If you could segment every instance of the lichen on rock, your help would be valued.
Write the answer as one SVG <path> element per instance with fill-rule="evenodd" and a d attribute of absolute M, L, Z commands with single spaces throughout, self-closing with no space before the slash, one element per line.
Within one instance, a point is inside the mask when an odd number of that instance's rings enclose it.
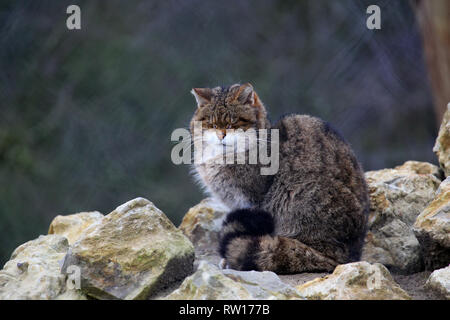
<path fill-rule="evenodd" d="M 282 282 L 276 274 L 272 272 L 243 271 L 227 270 L 219 270 L 217 267 L 206 261 L 200 261 L 197 271 L 192 275 L 185 279 L 179 288 L 163 299 L 176 300 L 243 300 L 266 299 L 302 299 L 298 292 L 290 286 Z"/>
<path fill-rule="evenodd" d="M 206 198 L 198 204 L 190 209 L 183 218 L 179 228 L 192 242 L 195 246 L 196 250 L 199 254 L 217 254 L 218 241 L 219 233 L 221 229 L 223 220 L 229 209 L 219 202 L 215 201 L 211 198 Z"/>
<path fill-rule="evenodd" d="M 368 222 L 368 231 L 363 249 L 361 260 L 372 262 L 379 262 L 397 272 L 410 273 L 420 271 L 423 267 L 420 244 L 414 234 L 412 227 L 416 219 L 432 200 L 440 183 L 438 167 L 428 163 L 413 161 L 409 161 L 404 164 L 393 169 L 386 169 L 375 171 L 370 171 L 365 174 L 369 189 L 371 204 Z"/>
<path fill-rule="evenodd" d="M 69 266 L 74 265 L 81 268 L 81 284 L 83 292 L 93 297 L 101 299 L 146 299 L 172 283 L 183 279 L 193 271 L 194 249 L 192 244 L 152 202 L 142 198 L 137 198 L 120 206 L 103 218 L 101 223 L 92 228 L 89 232 L 84 232 L 81 238 L 76 241 L 66 255 L 62 269 L 64 272 Z"/>
<path fill-rule="evenodd" d="M 418 217 L 414 225 L 414 232 L 421 245 L 423 256 L 427 269 L 432 270 L 447 266 L 450 262 L 450 176 L 441 183 L 434 199 L 423 211 Z"/>
<path fill-rule="evenodd" d="M 59 215 L 54 218 L 49 227 L 48 234 L 58 234 L 66 237 L 70 244 L 72 244 L 79 239 L 82 233 L 89 227 L 96 223 L 100 223 L 104 216 L 100 212 L 96 211 L 90 212 L 83 212 L 75 214 L 67 215 Z"/>
<path fill-rule="evenodd" d="M 87 297 L 77 289 L 70 289 L 67 285 L 67 276 L 60 272 L 60 262 L 64 257 L 69 247 L 67 239 L 60 235 L 46 235 L 27 242 L 16 248 L 11 257 L 0 272 L 0 300 L 43 300 L 60 299 L 83 300 Z"/>
<path fill-rule="evenodd" d="M 321 278 L 317 278 L 302 285 L 296 287 L 300 294 L 308 299 L 321 300 L 406 300 L 411 299 L 407 293 L 396 284 L 386 267 L 378 263 L 372 264 L 365 262 L 356 262 L 337 266 L 332 274 Z"/>

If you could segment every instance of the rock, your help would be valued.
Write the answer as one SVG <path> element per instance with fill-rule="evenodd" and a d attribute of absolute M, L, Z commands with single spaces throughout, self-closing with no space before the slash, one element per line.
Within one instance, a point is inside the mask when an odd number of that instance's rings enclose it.
<path fill-rule="evenodd" d="M 254 299 L 283 299 L 281 300 L 303 299 L 294 288 L 288 285 L 279 278 L 275 273 L 267 271 L 260 272 L 256 271 L 239 271 L 228 269 L 222 270 L 223 274 L 233 280 L 239 283 L 248 290 L 248 291 Z"/>
<path fill-rule="evenodd" d="M 61 235 L 67 238 L 70 245 L 74 243 L 80 236 L 82 232 L 90 226 L 95 223 L 100 223 L 104 216 L 100 212 L 96 211 L 90 212 L 83 212 L 75 214 L 63 216 L 61 215 L 56 216 L 51 223 L 49 229 L 48 234 L 56 234 Z"/>
<path fill-rule="evenodd" d="M 433 150 L 436 154 L 441 167 L 444 171 L 446 177 L 450 176 L 450 102 L 447 106 L 447 110 L 443 117 L 443 121 L 440 128 L 436 142 L 434 146 Z"/>
<path fill-rule="evenodd" d="M 59 261 L 63 259 L 69 247 L 68 241 L 65 237 L 58 235 L 46 235 L 25 243 L 15 249 L 10 259 L 0 272 L 0 300 L 18 300 L 29 299 L 38 300 L 61 299 L 81 300 L 86 299 L 86 296 L 76 289 L 69 289 L 66 284 L 68 277 L 60 272 L 60 265 Z"/>
<path fill-rule="evenodd" d="M 400 178 L 409 175 L 417 174 L 418 175 L 434 175 L 440 182 L 441 173 L 440 169 L 436 166 L 432 164 L 426 162 L 412 161 L 406 161 L 403 165 L 397 166 L 392 169 L 391 168 L 373 171 L 366 172 L 366 180 L 370 183 L 384 181 L 389 181 L 393 179 Z"/>
<path fill-rule="evenodd" d="M 322 278 L 318 278 L 296 287 L 300 294 L 308 299 L 323 300 L 404 300 L 411 299 L 409 295 L 396 284 L 386 267 L 378 263 L 372 264 L 366 262 L 357 262 L 337 266 L 333 273 Z"/>
<path fill-rule="evenodd" d="M 281 281 L 275 273 L 271 272 L 220 270 L 215 266 L 206 261 L 201 261 L 197 270 L 194 274 L 185 279 L 179 288 L 163 299 L 173 300 L 232 300 L 277 299 L 303 299 L 295 289 Z"/>
<path fill-rule="evenodd" d="M 413 232 L 412 227 L 417 217 L 433 199 L 436 190 L 440 184 L 438 167 L 428 163 L 409 161 L 404 164 L 393 169 L 387 169 L 367 172 L 366 177 L 370 194 L 371 205 L 368 223 L 368 232 L 366 237 L 361 259 L 372 263 L 379 262 L 396 272 L 411 273 L 420 271 L 423 267 L 420 245 Z"/>
<path fill-rule="evenodd" d="M 450 262 L 450 176 L 445 181 L 441 183 L 434 199 L 418 217 L 414 225 L 414 232 L 421 245 L 426 269 L 433 270 L 447 266 Z"/>
<path fill-rule="evenodd" d="M 210 257 L 218 256 L 218 239 L 223 221 L 229 209 L 219 202 L 217 202 L 210 198 L 206 198 L 198 204 L 190 209 L 184 217 L 179 227 L 180 230 L 191 240 L 195 247 L 197 257 L 201 257 L 203 259 L 211 260 Z"/>
<path fill-rule="evenodd" d="M 426 162 L 412 161 L 406 161 L 403 165 L 395 167 L 394 170 L 400 172 L 422 174 L 431 174 L 435 176 L 440 179 L 441 177 L 441 170 L 436 166 L 432 164 Z M 393 170 L 391 169 L 386 169 L 389 170 Z"/>
<path fill-rule="evenodd" d="M 81 290 L 92 297 L 102 299 L 143 299 L 148 298 L 175 282 L 183 279 L 193 271 L 194 249 L 192 244 L 170 221 L 165 215 L 148 200 L 141 198 L 137 198 L 120 206 L 102 219 L 102 223 L 89 227 L 73 245 L 65 257 L 62 269 L 65 273 L 69 266 L 74 265 L 81 268 Z"/>
<path fill-rule="evenodd" d="M 330 273 L 324 272 L 302 272 L 304 273 L 290 274 L 280 274 L 278 275 L 281 280 L 285 283 L 291 286 L 296 287 L 305 283 L 313 280 L 317 278 L 323 277 L 329 274 Z"/>
<path fill-rule="evenodd" d="M 450 300 L 450 266 L 447 266 L 447 267 L 440 269 L 434 271 L 430 276 L 425 285 L 428 288 L 432 290 L 445 298 L 445 299 Z"/>
<path fill-rule="evenodd" d="M 56 300 L 89 300 L 89 298 L 80 290 L 66 290 L 65 292 L 59 295 L 54 299 Z"/>

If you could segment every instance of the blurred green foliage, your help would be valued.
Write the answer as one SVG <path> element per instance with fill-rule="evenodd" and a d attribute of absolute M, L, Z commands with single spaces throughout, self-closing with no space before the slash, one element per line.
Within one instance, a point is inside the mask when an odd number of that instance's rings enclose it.
<path fill-rule="evenodd" d="M 189 92 L 192 87 L 224 85 L 250 81 L 266 105 L 273 121 L 286 113 L 307 113 L 322 117 L 335 125 L 352 144 L 365 169 L 375 169 L 397 165 L 408 159 L 436 162 L 432 150 L 436 130 L 420 40 L 414 16 L 407 1 L 312 0 L 308 1 L 174 1 L 29 1 L 16 0 L 0 2 L 0 209 L 0 262 L 6 261 L 16 246 L 45 232 L 54 215 L 96 210 L 106 214 L 125 201 L 140 196 L 150 199 L 178 225 L 186 210 L 204 197 L 191 178 L 188 166 L 174 166 L 170 159 L 171 146 L 170 135 L 175 128 L 188 126 L 195 104 Z M 382 30 L 372 31 L 365 27 L 366 7 L 374 2 L 382 7 Z M 72 31 L 66 29 L 66 9 L 69 4 L 79 4 L 82 14 L 82 30 Z"/>

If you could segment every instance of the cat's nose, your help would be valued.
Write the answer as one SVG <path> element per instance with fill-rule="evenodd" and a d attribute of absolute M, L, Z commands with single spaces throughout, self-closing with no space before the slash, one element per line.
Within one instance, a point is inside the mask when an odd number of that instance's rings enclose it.
<path fill-rule="evenodd" d="M 223 130 L 216 130 L 216 134 L 219 139 L 219 140 L 223 140 L 225 138 L 226 134 L 226 130 L 222 129 Z"/>

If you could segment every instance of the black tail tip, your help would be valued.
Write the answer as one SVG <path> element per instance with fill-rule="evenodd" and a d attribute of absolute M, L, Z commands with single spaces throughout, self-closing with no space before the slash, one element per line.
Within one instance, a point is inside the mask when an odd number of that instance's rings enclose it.
<path fill-rule="evenodd" d="M 250 238 L 273 234 L 275 227 L 273 218 L 270 213 L 259 209 L 239 209 L 229 213 L 223 223 L 224 227 L 231 224 L 232 228 L 224 234 L 222 234 L 219 245 L 219 252 L 221 256 L 225 258 L 228 244 L 234 239 L 240 237 Z M 234 228 L 233 224 L 240 226 L 239 230 L 232 231 Z"/>
<path fill-rule="evenodd" d="M 236 222 L 242 225 L 245 231 L 244 230 L 243 234 L 253 236 L 260 236 L 273 233 L 275 228 L 274 220 L 270 213 L 260 209 L 255 209 L 238 209 L 229 213 L 223 223 L 224 226 L 231 223 Z"/>

